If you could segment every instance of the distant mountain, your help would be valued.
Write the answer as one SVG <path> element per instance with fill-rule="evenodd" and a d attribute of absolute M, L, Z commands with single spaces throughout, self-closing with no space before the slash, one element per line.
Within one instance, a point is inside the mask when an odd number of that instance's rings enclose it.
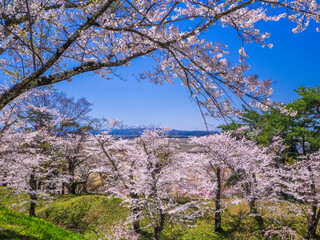
<path fill-rule="evenodd" d="M 206 131 L 202 131 L 198 130 L 194 131 L 178 130 L 172 129 L 173 130 L 169 131 L 169 137 L 175 137 L 180 138 L 191 137 L 196 136 L 197 137 L 210 135 L 218 133 L 218 131 L 209 131 L 211 132 Z"/>
<path fill-rule="evenodd" d="M 168 136 L 170 137 L 179 138 L 185 138 L 192 137 L 196 136 L 197 137 L 215 134 L 219 132 L 217 131 L 209 131 L 211 132 L 203 131 L 195 131 L 177 130 L 173 129 L 168 132 Z M 146 128 L 138 128 L 136 129 L 131 128 L 127 129 L 115 129 L 109 133 L 117 137 L 130 138 L 132 138 L 137 137 L 137 136 L 142 134 L 145 129 Z"/>

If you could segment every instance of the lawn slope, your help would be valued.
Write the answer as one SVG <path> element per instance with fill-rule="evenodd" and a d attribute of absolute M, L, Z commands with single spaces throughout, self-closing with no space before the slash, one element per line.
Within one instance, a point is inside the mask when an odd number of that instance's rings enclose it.
<path fill-rule="evenodd" d="M 0 216 L 0 239 L 58 239 L 85 239 L 94 240 L 101 239 L 106 240 L 105 235 L 116 230 L 116 226 L 124 222 L 130 214 L 130 210 L 124 205 L 122 199 L 108 197 L 104 195 L 55 195 L 51 201 L 39 202 L 36 213 L 38 217 L 44 219 L 45 221 L 33 218 L 28 218 L 23 215 L 16 214 L 6 209 L 1 209 Z M 168 222 L 163 232 L 162 240 L 227 240 L 231 239 L 260 240 L 265 240 L 266 238 L 263 233 L 259 231 L 258 226 L 253 216 L 251 217 L 248 205 L 244 199 L 236 205 L 230 204 L 234 201 L 230 199 L 224 199 L 223 203 L 227 206 L 222 213 L 222 226 L 224 230 L 223 234 L 218 234 L 213 231 L 214 221 L 214 204 L 210 203 L 204 216 L 197 219 L 192 223 L 184 225 L 173 222 Z M 292 208 L 292 204 L 262 201 L 258 202 L 260 211 L 265 220 L 266 230 L 271 229 L 280 230 L 284 225 L 297 232 L 296 239 L 301 239 L 307 235 L 307 221 L 304 215 L 296 215 Z M 14 194 L 8 190 L 5 191 L 0 189 L 0 205 L 12 207 L 14 212 L 19 211 L 26 213 L 26 207 L 22 204 L 26 196 Z M 144 230 L 151 233 L 152 229 L 148 227 L 149 223 L 142 219 L 141 224 Z M 4 210 L 8 212 L 13 216 L 19 216 L 20 223 L 16 220 L 10 220 L 9 215 L 4 214 Z M 44 222 L 47 221 L 60 227 L 60 228 L 48 224 L 43 231 L 38 226 L 48 222 Z M 80 235 L 67 235 L 60 238 L 58 234 L 71 234 L 64 228 Z M 316 232 L 320 234 L 320 224 Z M 278 236 L 271 239 L 282 239 Z M 27 219 L 24 224 L 21 219 Z M 84 238 L 79 237 L 81 234 Z"/>
<path fill-rule="evenodd" d="M 58 196 L 52 205 L 40 208 L 37 212 L 37 216 L 38 216 L 52 223 L 69 230 L 83 235 L 86 239 L 97 239 L 104 236 L 104 233 L 109 230 L 113 226 L 119 222 L 125 222 L 129 214 L 129 209 L 122 204 L 122 200 L 117 198 L 109 198 L 103 195 L 82 195 L 78 196 L 72 195 L 66 195 L 62 196 Z"/>
<path fill-rule="evenodd" d="M 13 239 L 36 240 L 83 240 L 85 239 L 81 236 L 56 226 L 53 224 L 37 218 L 32 218 L 22 214 L 14 212 L 9 209 L 4 207 L 0 207 L 0 239 Z"/>

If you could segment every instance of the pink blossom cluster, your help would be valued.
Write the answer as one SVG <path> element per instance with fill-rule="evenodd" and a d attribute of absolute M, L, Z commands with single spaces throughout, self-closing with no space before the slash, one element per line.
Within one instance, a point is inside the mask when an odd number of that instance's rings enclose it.
<path fill-rule="evenodd" d="M 274 46 L 268 40 L 270 33 L 262 31 L 259 26 L 262 21 L 274 23 L 285 17 L 296 24 L 292 31 L 296 33 L 303 31 L 309 26 L 311 21 L 319 23 L 319 3 L 314 0 L 227 1 L 175 0 L 139 0 L 117 1 L 113 0 L 103 1 L 68 1 L 54 0 L 48 1 L 28 0 L 30 1 L 18 0 L 14 1 L 2 1 L 0 11 L 0 70 L 12 80 L 12 86 L 0 95 L 0 109 L 25 92 L 36 87 L 53 84 L 65 80 L 69 81 L 75 76 L 92 71 L 106 78 L 115 73 L 115 68 L 129 65 L 135 59 L 143 57 L 153 60 L 155 64 L 153 70 L 144 72 L 141 76 L 157 84 L 179 82 L 187 88 L 191 95 L 210 116 L 222 116 L 241 112 L 231 100 L 235 97 L 240 97 L 247 103 L 266 110 L 272 103 L 268 98 L 272 92 L 271 80 L 259 78 L 248 73 L 249 65 L 246 60 L 248 56 L 243 46 L 239 51 L 239 60 L 235 61 L 228 55 L 229 51 L 228 46 L 222 42 L 213 42 L 205 38 L 205 32 L 214 32 L 220 28 L 231 28 L 236 31 L 241 42 L 246 43 L 255 42 L 262 46 Z"/>
<path fill-rule="evenodd" d="M 138 240 L 139 238 L 139 237 L 134 231 L 133 226 L 126 222 L 119 221 L 118 223 L 110 228 L 109 229 L 105 235 L 104 238 L 99 238 L 99 240 L 104 240 L 102 239 L 111 240 Z"/>
<path fill-rule="evenodd" d="M 275 226 L 271 226 L 269 229 L 264 232 L 264 236 L 268 239 L 273 239 L 276 237 L 280 238 L 282 240 L 297 240 L 302 239 L 298 237 L 296 232 L 288 227 L 284 226 L 283 227 L 279 229 L 273 228 L 271 228 Z"/>

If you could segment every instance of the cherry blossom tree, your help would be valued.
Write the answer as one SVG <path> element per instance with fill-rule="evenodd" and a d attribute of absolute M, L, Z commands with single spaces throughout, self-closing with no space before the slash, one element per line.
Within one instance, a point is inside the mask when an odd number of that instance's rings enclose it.
<path fill-rule="evenodd" d="M 250 209 L 250 214 L 255 217 L 260 229 L 264 228 L 263 219 L 259 213 L 257 207 L 256 200 L 262 197 L 265 185 L 261 184 L 262 179 L 256 176 L 262 174 L 264 167 L 268 165 L 270 161 L 269 156 L 258 146 L 252 142 L 245 139 L 238 139 L 232 136 L 228 133 L 224 132 L 219 134 L 211 135 L 198 138 L 192 138 L 191 143 L 196 145 L 191 163 L 193 167 L 197 181 L 199 185 L 195 191 L 200 190 L 203 198 L 210 199 L 214 199 L 215 203 L 215 232 L 222 232 L 221 223 L 221 212 L 223 209 L 221 202 L 222 196 L 228 194 L 229 189 L 237 190 L 248 201 Z"/>
<path fill-rule="evenodd" d="M 143 217 L 153 229 L 153 239 L 161 239 L 161 234 L 167 222 L 176 220 L 181 221 L 190 221 L 201 214 L 200 207 L 193 202 L 183 204 L 179 204 L 173 196 L 173 191 L 172 186 L 182 177 L 181 172 L 174 156 L 175 148 L 171 141 L 166 136 L 167 129 L 146 129 L 140 136 L 133 140 L 116 140 L 109 135 L 103 135 L 98 137 L 98 143 L 105 157 L 106 165 L 110 175 L 115 180 L 108 190 L 124 198 L 127 203 L 131 206 L 133 226 L 135 231 L 140 234 L 146 234 L 141 230 L 140 221 Z M 187 214 L 186 211 L 191 206 L 195 208 Z"/>
<path fill-rule="evenodd" d="M 0 115 L 0 139 L 11 132 L 11 131 L 15 132 L 19 127 L 21 127 L 25 126 L 26 121 L 21 117 L 26 110 L 30 107 L 28 103 L 27 102 L 28 99 L 30 99 L 44 95 L 48 94 L 48 91 L 44 90 L 43 91 L 36 89 L 33 90 L 21 95 L 1 110 Z M 0 88 L 1 93 L 2 93 L 9 89 L 9 87 L 6 83 L 5 85 L 1 85 Z"/>
<path fill-rule="evenodd" d="M 96 167 L 98 163 L 98 160 L 95 153 L 87 150 L 87 146 L 92 144 L 90 136 L 90 133 L 85 131 L 79 134 L 67 134 L 63 136 L 58 136 L 59 142 L 55 145 L 59 150 L 59 156 L 61 164 L 60 171 L 61 174 L 66 176 L 69 180 L 66 184 L 62 186 L 62 194 L 64 194 L 64 188 L 66 187 L 69 194 L 78 194 L 82 192 L 87 192 L 87 185 L 88 179 L 90 175 Z"/>
<path fill-rule="evenodd" d="M 270 104 L 267 97 L 273 92 L 270 88 L 271 81 L 258 79 L 255 75 L 245 73 L 250 68 L 246 62 L 247 54 L 243 47 L 239 49 L 239 62 L 233 63 L 228 60 L 228 47 L 222 42 L 210 42 L 203 37 L 205 32 L 214 30 L 220 26 L 235 29 L 242 43 L 255 42 L 263 46 L 273 47 L 267 40 L 270 34 L 266 32 L 261 32 L 257 25 L 261 21 L 277 21 L 286 17 L 297 24 L 293 32 L 300 32 L 307 28 L 311 21 L 319 22 L 319 3 L 314 0 L 254 0 L 238 1 L 228 0 L 224 1 L 176 0 L 110 0 L 106 1 L 78 0 L 65 1 L 59 0 L 46 1 L 30 0 L 1 0 L 0 5 L 0 62 L 1 70 L 13 81 L 11 87 L 0 95 L 0 110 L 17 97 L 30 89 L 63 81 L 86 72 L 95 71 L 99 74 L 107 77 L 119 67 L 129 65 L 134 59 L 145 56 L 154 59 L 156 63 L 153 71 L 143 73 L 142 78 L 148 78 L 155 83 L 171 82 L 178 78 L 189 91 L 192 97 L 213 116 L 231 114 L 236 110 L 231 101 L 232 96 L 237 96 L 244 100 L 263 108 Z"/>
<path fill-rule="evenodd" d="M 26 122 L 21 116 L 26 109 L 28 108 L 28 104 L 26 104 L 26 99 L 33 98 L 40 95 L 45 94 L 43 91 L 36 90 L 32 90 L 27 93 L 23 94 L 17 98 L 5 107 L 0 113 L 0 146 L 1 144 L 0 157 L 2 160 L 8 152 L 12 152 L 11 143 L 14 147 L 17 141 L 16 137 L 18 132 L 26 126 Z M 2 91 L 9 88 L 7 84 L 1 87 Z M 7 175 L 6 171 L 0 173 L 3 178 Z M 3 182 L 4 186 L 8 183 Z"/>
<path fill-rule="evenodd" d="M 231 177 L 229 180 L 229 186 L 230 184 L 239 189 L 242 195 L 248 202 L 250 209 L 250 215 L 254 217 L 258 224 L 260 230 L 264 229 L 264 222 L 262 217 L 258 211 L 257 200 L 264 199 L 266 192 L 266 187 L 264 183 L 265 179 L 263 175 L 265 170 L 273 160 L 271 155 L 267 153 L 267 149 L 261 147 L 257 145 L 253 142 L 245 139 L 238 139 L 232 138 L 229 140 L 235 142 L 236 148 L 235 146 L 234 151 L 237 151 L 238 156 L 230 159 L 228 159 L 227 165 L 231 172 Z"/>
<path fill-rule="evenodd" d="M 276 167 L 270 168 L 266 175 L 271 190 L 270 199 L 302 204 L 302 208 L 307 209 L 306 212 L 308 223 L 308 232 L 307 239 L 313 239 L 316 235 L 316 231 L 320 218 L 319 201 L 320 177 L 319 172 L 320 174 L 320 153 L 318 152 L 308 155 L 303 159 L 291 165 L 285 164 L 281 164 Z"/>
<path fill-rule="evenodd" d="M 59 161 L 55 158 L 54 149 L 51 144 L 56 139 L 44 128 L 34 131 L 26 131 L 20 130 L 7 136 L 7 144 L 1 146 L 2 155 L 0 161 L 1 174 L 5 173 L 5 176 L 2 176 L 5 180 L 7 187 L 11 187 L 19 191 L 29 194 L 30 197 L 29 216 L 35 216 L 35 212 L 36 204 L 39 194 L 43 196 L 50 192 L 53 193 L 57 189 L 54 185 L 67 181 L 64 177 L 58 174 Z"/>
<path fill-rule="evenodd" d="M 70 193 L 75 193 L 79 185 L 85 190 L 87 180 L 89 175 L 94 167 L 94 157 L 86 153 L 83 146 L 89 135 L 88 131 L 93 120 L 91 120 L 85 127 L 82 122 L 90 109 L 90 105 L 84 98 L 76 102 L 71 98 L 67 98 L 65 95 L 54 93 L 47 89 L 35 89 L 18 97 L 4 108 L 1 112 L 0 121 L 0 140 L 1 144 L 0 153 L 0 178 L 3 185 L 14 188 L 20 191 L 24 191 L 30 195 L 30 215 L 34 216 L 36 203 L 39 194 L 43 195 L 48 192 L 54 193 L 58 193 L 61 185 L 62 194 L 66 185 Z M 72 135 L 69 127 L 72 125 Z"/>
<path fill-rule="evenodd" d="M 138 201 L 139 196 L 129 185 L 132 181 L 133 176 L 128 174 L 128 178 L 124 178 L 129 171 L 124 167 L 127 159 L 126 155 L 129 150 L 132 146 L 127 144 L 128 140 L 124 140 L 120 139 L 117 142 L 114 137 L 107 132 L 104 132 L 99 135 L 95 136 L 98 143 L 98 147 L 91 147 L 91 152 L 96 152 L 100 150 L 103 157 L 99 157 L 101 162 L 100 167 L 96 168 L 95 171 L 107 175 L 107 188 L 109 193 L 117 192 L 121 190 L 126 191 L 127 190 L 130 197 L 134 200 Z M 139 234 L 143 233 L 140 226 L 140 216 L 139 218 L 140 208 L 136 205 L 132 208 L 132 212 L 135 217 L 133 220 L 133 225 L 135 232 Z M 130 167 L 130 161 L 128 165 Z"/>
<path fill-rule="evenodd" d="M 49 192 L 56 192 L 56 185 L 67 181 L 63 176 L 59 175 L 58 169 L 59 161 L 56 154 L 57 150 L 55 146 L 57 139 L 51 132 L 53 122 L 47 121 L 43 121 L 41 126 L 34 127 L 29 125 L 29 123 L 23 115 L 27 111 L 34 110 L 43 115 L 48 114 L 54 116 L 58 116 L 54 110 L 43 107 L 36 107 L 29 104 L 27 100 L 43 96 L 48 94 L 49 92 L 45 90 L 33 90 L 17 98 L 4 108 L 1 112 L 0 120 L 1 131 L 0 140 L 1 144 L 0 151 L 0 177 L 6 187 L 12 187 L 17 190 L 29 194 L 30 198 L 29 214 L 35 217 L 35 212 L 36 202 L 39 194 L 43 195 Z"/>

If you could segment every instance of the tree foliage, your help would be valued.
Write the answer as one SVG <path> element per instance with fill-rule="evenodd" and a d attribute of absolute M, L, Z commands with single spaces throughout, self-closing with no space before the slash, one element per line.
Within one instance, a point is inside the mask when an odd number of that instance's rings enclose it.
<path fill-rule="evenodd" d="M 221 129 L 225 131 L 230 130 L 234 131 L 244 126 L 248 128 L 240 133 L 252 138 L 252 139 L 259 144 L 267 146 L 272 144 L 275 138 L 279 138 L 283 139 L 283 143 L 286 147 L 283 152 L 282 157 L 283 161 L 292 161 L 296 160 L 298 156 L 315 152 L 320 148 L 319 121 L 320 88 L 317 86 L 309 88 L 302 86 L 295 90 L 299 96 L 298 98 L 290 103 L 284 105 L 279 109 L 270 109 L 265 112 L 262 111 L 258 112 L 244 107 L 244 114 L 240 117 L 238 123 L 234 122 L 226 125 L 222 125 Z"/>
<path fill-rule="evenodd" d="M 74 0 L 70 1 L 52 0 L 54 1 L 22 0 L 13 1 L 1 0 L 0 5 L 0 41 L 1 69 L 3 73 L 8 75 L 13 85 L 0 95 L 0 110 L 17 97 L 30 89 L 63 81 L 86 72 L 94 71 L 103 76 L 113 73 L 120 66 L 126 66 L 136 58 L 146 56 L 154 59 L 156 63 L 153 71 L 145 72 L 142 77 L 150 79 L 154 83 L 171 82 L 178 78 L 188 89 L 192 97 L 213 116 L 231 114 L 236 111 L 231 101 L 232 96 L 237 96 L 247 102 L 253 100 L 253 104 L 265 108 L 271 103 L 267 98 L 273 92 L 270 88 L 271 81 L 258 79 L 257 75 L 249 75 L 247 71 L 249 67 L 245 60 L 248 56 L 243 47 L 239 49 L 239 62 L 228 61 L 228 47 L 222 42 L 211 42 L 203 37 L 205 32 L 214 30 L 220 26 L 235 29 L 243 43 L 255 42 L 263 46 L 273 47 L 267 40 L 270 34 L 261 31 L 257 25 L 261 21 L 277 21 L 286 17 L 297 24 L 292 32 L 302 32 L 313 21 L 319 22 L 319 4 L 314 0 L 292 0 L 288 1 L 276 0 L 219 1 L 169 0 L 119 0 L 97 1 L 88 0 L 82 1 Z"/>

